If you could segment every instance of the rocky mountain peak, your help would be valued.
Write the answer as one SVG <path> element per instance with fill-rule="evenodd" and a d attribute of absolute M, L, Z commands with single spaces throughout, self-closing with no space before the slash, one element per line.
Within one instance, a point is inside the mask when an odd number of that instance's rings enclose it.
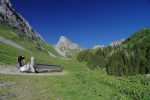
<path fill-rule="evenodd" d="M 58 42 L 55 46 L 55 50 L 61 55 L 65 57 L 67 57 L 65 56 L 71 54 L 71 52 L 76 50 L 76 51 L 80 50 L 80 47 L 78 46 L 79 45 L 72 42 L 64 36 L 61 36 Z"/>
<path fill-rule="evenodd" d="M 65 36 L 61 36 L 59 42 L 60 44 L 60 42 L 63 43 L 70 42 L 70 40 L 68 40 Z"/>
<path fill-rule="evenodd" d="M 78 48 L 79 46 L 76 44 L 72 42 L 64 36 L 61 36 L 59 41 L 58 42 L 56 46 L 60 48 L 74 49 Z"/>

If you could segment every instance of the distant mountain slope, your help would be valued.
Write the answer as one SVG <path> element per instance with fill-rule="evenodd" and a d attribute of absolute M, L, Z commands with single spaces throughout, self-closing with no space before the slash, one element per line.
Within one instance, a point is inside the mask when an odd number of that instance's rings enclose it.
<path fill-rule="evenodd" d="M 38 40 L 42 41 L 40 40 L 44 41 L 40 35 L 40 34 L 36 32 L 26 20 L 18 13 L 12 8 L 10 0 L 0 0 L 0 22 L 5 24 L 10 27 L 20 30 L 24 33 L 23 35 L 31 39 L 32 40 Z"/>
<path fill-rule="evenodd" d="M 119 43 L 119 45 L 110 46 L 102 48 L 96 49 L 96 51 L 92 49 L 86 50 L 80 52 L 77 57 L 78 61 L 86 61 L 89 68 L 93 69 L 98 67 L 105 68 L 106 68 L 107 74 L 110 75 L 114 75 L 119 76 L 128 75 L 145 74 L 149 74 L 150 72 L 150 33 L 150 28 L 146 28 L 139 31 L 138 31 L 132 35 L 127 39 L 120 44 L 118 41 L 117 44 Z"/>

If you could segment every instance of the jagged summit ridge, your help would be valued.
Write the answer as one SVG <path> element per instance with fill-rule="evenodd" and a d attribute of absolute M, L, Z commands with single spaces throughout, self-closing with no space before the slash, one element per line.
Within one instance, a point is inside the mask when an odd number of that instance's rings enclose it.
<path fill-rule="evenodd" d="M 79 47 L 78 44 L 73 43 L 64 36 L 61 36 L 60 39 L 56 45 L 56 47 L 58 47 L 62 49 L 66 49 L 64 48 L 71 49 L 75 49 Z"/>
<path fill-rule="evenodd" d="M 58 41 L 68 41 L 68 39 L 64 36 L 60 36 L 60 40 Z"/>
<path fill-rule="evenodd" d="M 12 4 L 11 4 L 10 0 L 0 0 L 0 22 L 5 24 L 10 27 L 20 30 L 24 33 L 25 33 L 24 35 L 28 37 L 33 39 L 34 38 L 41 40 L 42 40 L 44 41 L 42 37 L 41 38 L 40 34 L 35 31 L 35 29 L 33 29 L 29 23 L 18 13 L 12 8 Z"/>

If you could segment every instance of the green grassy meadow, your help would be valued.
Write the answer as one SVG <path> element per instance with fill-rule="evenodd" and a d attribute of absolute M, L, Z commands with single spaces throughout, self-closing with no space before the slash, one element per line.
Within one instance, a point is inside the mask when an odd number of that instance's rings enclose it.
<path fill-rule="evenodd" d="M 1 74 L 0 77 L 0 82 L 12 82 L 15 84 L 14 85 L 1 88 L 0 92 L 0 96 L 5 96 L 9 99 L 12 100 L 21 100 L 19 99 L 26 100 L 58 100 L 56 99 L 63 100 L 149 100 L 150 98 L 150 78 L 146 78 L 145 76 L 139 76 L 121 77 L 107 76 L 105 71 L 103 69 L 103 71 L 99 69 L 92 71 L 88 69 L 86 65 L 82 63 L 82 64 L 75 61 L 66 61 L 62 61 L 58 64 L 62 65 L 67 72 L 68 73 L 62 76 L 29 76 L 9 75 L 5 75 Z"/>

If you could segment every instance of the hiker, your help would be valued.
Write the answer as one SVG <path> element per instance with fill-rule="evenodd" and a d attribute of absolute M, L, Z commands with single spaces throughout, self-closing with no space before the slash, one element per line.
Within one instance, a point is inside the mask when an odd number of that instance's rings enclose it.
<path fill-rule="evenodd" d="M 17 61 L 17 68 L 20 69 L 18 68 L 22 67 L 22 60 L 26 59 L 25 58 L 24 56 L 18 56 Z"/>

